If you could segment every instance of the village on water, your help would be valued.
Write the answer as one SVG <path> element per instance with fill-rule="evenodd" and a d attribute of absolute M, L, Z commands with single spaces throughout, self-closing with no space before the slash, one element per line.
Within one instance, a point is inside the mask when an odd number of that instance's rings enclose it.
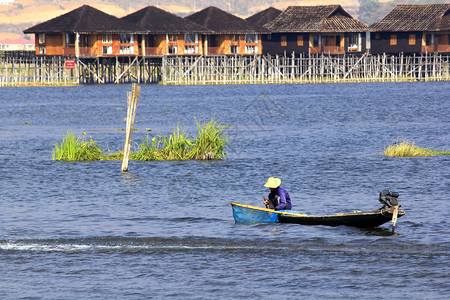
<path fill-rule="evenodd" d="M 119 18 L 87 5 L 26 29 L 22 32 L 36 36 L 34 43 L 28 51 L 18 51 L 9 45 L 0 45 L 0 86 L 35 85 L 55 85 L 97 83 L 218 84 L 277 83 L 402 81 L 429 80 L 450 80 L 450 4 L 431 4 L 427 5 L 396 5 L 384 18 L 370 25 L 358 21 L 339 5 L 291 6 L 282 11 L 271 7 L 244 19 L 212 6 L 199 11 L 184 18 L 154 6 L 148 6 L 126 16 Z"/>

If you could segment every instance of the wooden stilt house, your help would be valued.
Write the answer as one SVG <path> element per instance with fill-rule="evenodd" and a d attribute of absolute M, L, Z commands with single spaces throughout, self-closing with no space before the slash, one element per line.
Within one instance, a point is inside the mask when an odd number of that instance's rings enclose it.
<path fill-rule="evenodd" d="M 55 55 L 74 56 L 78 57 L 83 56 L 128 56 L 139 55 L 138 46 L 136 38 L 136 31 L 133 25 L 125 21 L 96 9 L 88 5 L 84 5 L 72 11 L 24 30 L 25 34 L 35 34 L 36 55 Z"/>
<path fill-rule="evenodd" d="M 370 26 L 372 30 L 371 39 L 371 51 L 373 54 L 392 53 L 432 53 L 436 52 L 441 53 L 450 53 L 450 4 L 433 4 L 429 5 L 398 5 L 387 15 L 382 20 L 375 23 Z"/>
<path fill-rule="evenodd" d="M 154 6 L 149 6 L 122 18 L 125 21 L 134 24 L 137 30 L 145 33 L 140 35 L 138 39 L 140 46 L 142 55 L 146 56 L 159 55 L 203 55 L 204 51 L 203 46 L 203 37 L 208 34 L 212 33 L 212 31 L 178 16 Z"/>
<path fill-rule="evenodd" d="M 205 37 L 205 55 L 253 55 L 262 53 L 261 34 L 270 32 L 266 29 L 222 10 L 216 7 L 211 6 L 191 15 L 186 17 L 185 19 L 200 25 L 214 32 Z"/>
<path fill-rule="evenodd" d="M 276 18 L 263 26 L 273 32 L 263 42 L 264 54 L 268 53 L 273 55 L 277 54 L 292 53 L 308 53 L 312 54 L 317 53 L 333 54 L 360 53 L 366 52 L 366 33 L 368 30 L 368 26 L 355 19 L 349 14 L 339 5 L 326 5 L 324 6 L 290 6 Z"/>

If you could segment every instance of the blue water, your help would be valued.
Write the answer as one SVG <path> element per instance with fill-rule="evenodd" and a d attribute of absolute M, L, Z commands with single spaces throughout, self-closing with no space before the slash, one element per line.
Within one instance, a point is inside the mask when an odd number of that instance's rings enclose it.
<path fill-rule="evenodd" d="M 450 297 L 449 234 L 450 156 L 407 158 L 390 158 L 380 155 L 385 147 L 396 141 L 408 140 L 427 148 L 450 150 L 450 83 L 403 83 L 210 86 L 143 86 L 138 106 L 133 142 L 169 133 L 179 124 L 194 137 L 196 125 L 195 118 L 204 123 L 212 118 L 230 126 L 227 132 L 230 139 L 226 157 L 222 161 L 148 162 L 129 162 L 129 173 L 120 173 L 121 161 L 105 161 L 72 163 L 51 161 L 52 147 L 69 131 L 96 139 L 106 151 L 115 152 L 123 147 L 126 110 L 126 93 L 132 89 L 130 85 L 18 88 L 0 88 L 0 299 L 146 299 L 150 298 L 251 299 L 444 299 Z M 391 235 L 391 223 L 370 229 L 282 224 L 234 224 L 230 201 L 262 206 L 262 196 L 269 193 L 263 186 L 269 176 L 279 177 L 293 200 L 293 209 L 312 214 L 322 214 L 379 209 L 378 194 L 383 189 L 396 190 L 406 215 L 398 220 L 395 235 Z"/>

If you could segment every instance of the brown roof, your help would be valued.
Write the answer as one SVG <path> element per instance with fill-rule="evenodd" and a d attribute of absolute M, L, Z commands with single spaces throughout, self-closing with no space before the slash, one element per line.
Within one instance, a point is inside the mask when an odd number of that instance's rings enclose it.
<path fill-rule="evenodd" d="M 247 18 L 246 19 L 246 20 L 251 22 L 260 26 L 263 26 L 271 21 L 277 17 L 278 17 L 278 15 L 282 13 L 282 11 L 272 7 L 270 7 L 253 15 Z"/>
<path fill-rule="evenodd" d="M 180 33 L 210 33 L 211 31 L 201 26 L 176 15 L 161 9 L 154 6 L 149 6 L 122 18 L 124 20 L 132 23 L 141 31 L 152 33 L 169 33 L 173 34 Z"/>
<path fill-rule="evenodd" d="M 69 33 L 67 32 L 88 33 L 130 33 L 135 32 L 134 26 L 114 16 L 105 13 L 88 5 L 83 5 L 83 6 L 57 17 L 24 30 L 24 33 L 58 33 L 62 32 Z"/>
<path fill-rule="evenodd" d="M 290 6 L 275 19 L 264 26 L 274 32 L 348 32 L 367 31 L 368 29 L 367 25 L 355 19 L 349 14 L 339 5 L 326 5 L 322 6 Z"/>
<path fill-rule="evenodd" d="M 251 22 L 245 20 L 222 10 L 216 7 L 211 6 L 200 11 L 184 18 L 188 20 L 198 24 L 215 32 L 215 33 L 228 34 L 262 33 L 268 33 L 268 30 Z"/>
<path fill-rule="evenodd" d="M 450 30 L 450 4 L 433 4 L 429 5 L 398 5 L 387 15 L 381 20 L 371 25 L 371 28 L 376 31 L 446 31 Z"/>

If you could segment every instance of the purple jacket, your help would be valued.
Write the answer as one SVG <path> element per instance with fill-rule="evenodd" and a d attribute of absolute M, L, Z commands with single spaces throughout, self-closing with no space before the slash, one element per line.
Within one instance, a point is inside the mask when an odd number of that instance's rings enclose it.
<path fill-rule="evenodd" d="M 282 209 L 288 210 L 292 209 L 292 206 L 290 197 L 288 193 L 284 188 L 280 187 L 278 187 L 276 191 L 271 191 L 268 197 L 270 198 L 268 199 L 273 199 L 278 195 L 280 198 L 279 206 L 278 204 L 274 209 L 277 210 L 284 210 Z"/>

